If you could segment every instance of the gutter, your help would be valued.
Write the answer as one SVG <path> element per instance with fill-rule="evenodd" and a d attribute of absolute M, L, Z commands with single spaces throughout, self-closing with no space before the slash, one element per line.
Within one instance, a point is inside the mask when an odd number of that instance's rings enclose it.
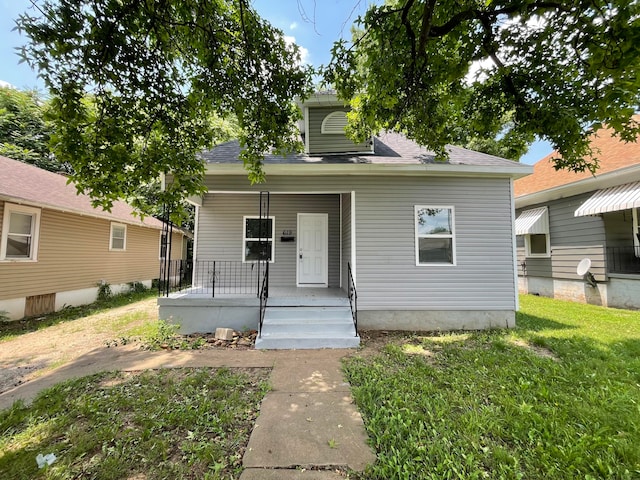
<path fill-rule="evenodd" d="M 162 230 L 162 225 L 157 226 L 146 224 L 141 221 L 139 222 L 135 222 L 118 217 L 107 215 L 92 214 L 85 211 L 60 207 L 53 205 L 44 203 L 0 194 L 0 200 L 14 204 L 30 206 L 45 209 L 87 217 L 110 221 L 115 221 L 126 224 L 141 227 Z M 145 215 L 161 223 L 160 221 L 150 215 Z"/>
<path fill-rule="evenodd" d="M 515 179 L 523 177 L 533 173 L 533 166 L 514 162 L 513 166 L 509 165 L 502 166 L 470 165 L 432 164 L 341 164 L 309 163 L 293 164 L 289 163 L 275 164 L 267 164 L 263 167 L 266 175 L 291 176 L 330 176 L 361 175 L 378 176 L 411 176 L 418 175 L 429 176 L 496 177 L 507 177 Z M 246 175 L 246 171 L 241 163 L 234 164 L 210 164 L 206 165 L 205 175 Z"/>
<path fill-rule="evenodd" d="M 616 170 L 615 171 L 606 173 L 560 186 L 516 197 L 514 206 L 518 209 L 532 205 L 551 201 L 573 196 L 593 191 L 633 182 L 640 181 L 640 164 L 638 164 Z"/>

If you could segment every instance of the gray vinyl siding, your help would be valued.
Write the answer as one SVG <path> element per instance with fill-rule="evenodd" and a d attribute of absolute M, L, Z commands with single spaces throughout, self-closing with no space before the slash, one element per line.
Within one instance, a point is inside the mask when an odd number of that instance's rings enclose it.
<path fill-rule="evenodd" d="M 547 205 L 549 214 L 549 220 L 551 255 L 549 258 L 525 258 L 525 248 L 521 235 L 518 239 L 518 253 L 519 275 L 523 274 L 522 262 L 526 262 L 526 276 L 551 277 L 561 279 L 580 279 L 576 272 L 577 266 L 581 259 L 587 257 L 591 259 L 592 265 L 591 271 L 598 281 L 606 281 L 605 258 L 605 231 L 603 219 L 598 216 L 575 217 L 574 212 L 593 194 L 593 192 L 553 201 L 546 204 L 533 205 L 520 209 L 516 213 L 516 218 L 522 211 Z"/>
<path fill-rule="evenodd" d="M 267 189 L 272 192 L 321 192 L 342 193 L 355 192 L 356 236 L 356 260 L 358 299 L 359 309 L 434 310 L 514 310 L 516 293 L 512 248 L 511 199 L 509 178 L 464 178 L 409 176 L 403 177 L 359 176 L 278 177 L 269 175 L 265 185 L 251 187 L 244 176 L 208 176 L 206 180 L 209 190 L 234 191 Z M 416 266 L 414 212 L 414 205 L 437 206 L 453 206 L 455 211 L 457 266 Z M 220 202 L 219 207 L 236 208 L 234 202 L 226 198 Z M 199 245 L 206 242 L 213 230 L 199 237 Z M 207 197 L 202 212 L 211 208 L 210 197 Z M 276 213 L 276 224 L 279 231 L 283 228 Z"/>
<path fill-rule="evenodd" d="M 326 153 L 363 152 L 372 150 L 368 141 L 357 144 L 348 138 L 343 134 L 321 134 L 321 128 L 322 122 L 327 115 L 335 111 L 348 111 L 348 108 L 334 107 L 309 107 L 309 119 L 307 136 L 309 135 L 309 154 Z"/>
<path fill-rule="evenodd" d="M 338 195 L 270 195 L 269 216 L 274 217 L 275 223 L 274 240 L 275 244 L 274 261 L 270 266 L 270 286 L 296 286 L 297 244 L 297 213 L 328 213 L 329 240 L 328 247 L 329 260 L 328 269 L 328 281 L 330 287 L 340 287 L 340 200 Z M 243 216 L 259 216 L 259 199 L 258 195 L 236 194 L 222 194 L 212 193 L 205 196 L 200 212 L 198 226 L 198 241 L 196 259 L 201 261 L 222 260 L 241 262 L 243 257 Z M 283 230 L 289 230 L 295 239 L 292 243 L 281 240 Z"/>

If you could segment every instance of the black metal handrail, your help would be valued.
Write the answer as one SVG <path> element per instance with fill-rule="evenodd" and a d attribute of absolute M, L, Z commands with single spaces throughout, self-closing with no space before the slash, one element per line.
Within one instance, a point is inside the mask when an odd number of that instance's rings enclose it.
<path fill-rule="evenodd" d="M 607 267 L 608 273 L 633 274 L 640 274 L 640 248 L 633 246 L 629 246 L 625 247 L 606 247 L 607 257 Z"/>
<path fill-rule="evenodd" d="M 258 337 L 261 337 L 262 328 L 267 305 L 268 295 L 269 273 L 269 262 L 266 260 L 262 282 L 259 294 L 260 305 L 259 314 L 259 322 Z"/>
<path fill-rule="evenodd" d="M 347 263 L 348 271 L 348 296 L 350 304 L 353 322 L 354 322 L 355 331 L 355 335 L 358 336 L 357 313 L 357 292 L 353 276 L 351 267 L 350 262 Z"/>

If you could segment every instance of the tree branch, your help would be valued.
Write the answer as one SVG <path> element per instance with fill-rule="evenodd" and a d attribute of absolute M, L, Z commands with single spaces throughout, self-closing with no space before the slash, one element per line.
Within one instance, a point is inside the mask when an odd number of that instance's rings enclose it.
<path fill-rule="evenodd" d="M 424 6 L 422 18 L 422 22 L 419 40 L 418 51 L 421 56 L 425 51 L 427 39 L 429 38 L 432 22 L 433 14 L 437 0 L 427 0 Z"/>

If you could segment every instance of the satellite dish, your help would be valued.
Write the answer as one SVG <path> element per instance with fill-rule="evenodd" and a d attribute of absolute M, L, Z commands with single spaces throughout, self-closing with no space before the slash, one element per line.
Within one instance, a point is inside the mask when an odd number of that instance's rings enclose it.
<path fill-rule="evenodd" d="M 597 288 L 597 283 L 594 276 L 589 271 L 591 267 L 592 261 L 588 258 L 583 258 L 579 263 L 577 267 L 576 271 L 578 275 L 583 277 L 588 284 L 592 287 Z"/>
<path fill-rule="evenodd" d="M 588 258 L 583 258 L 579 263 L 577 267 L 577 274 L 580 276 L 584 276 L 587 272 L 588 274 L 590 267 L 591 269 L 591 260 Z"/>

